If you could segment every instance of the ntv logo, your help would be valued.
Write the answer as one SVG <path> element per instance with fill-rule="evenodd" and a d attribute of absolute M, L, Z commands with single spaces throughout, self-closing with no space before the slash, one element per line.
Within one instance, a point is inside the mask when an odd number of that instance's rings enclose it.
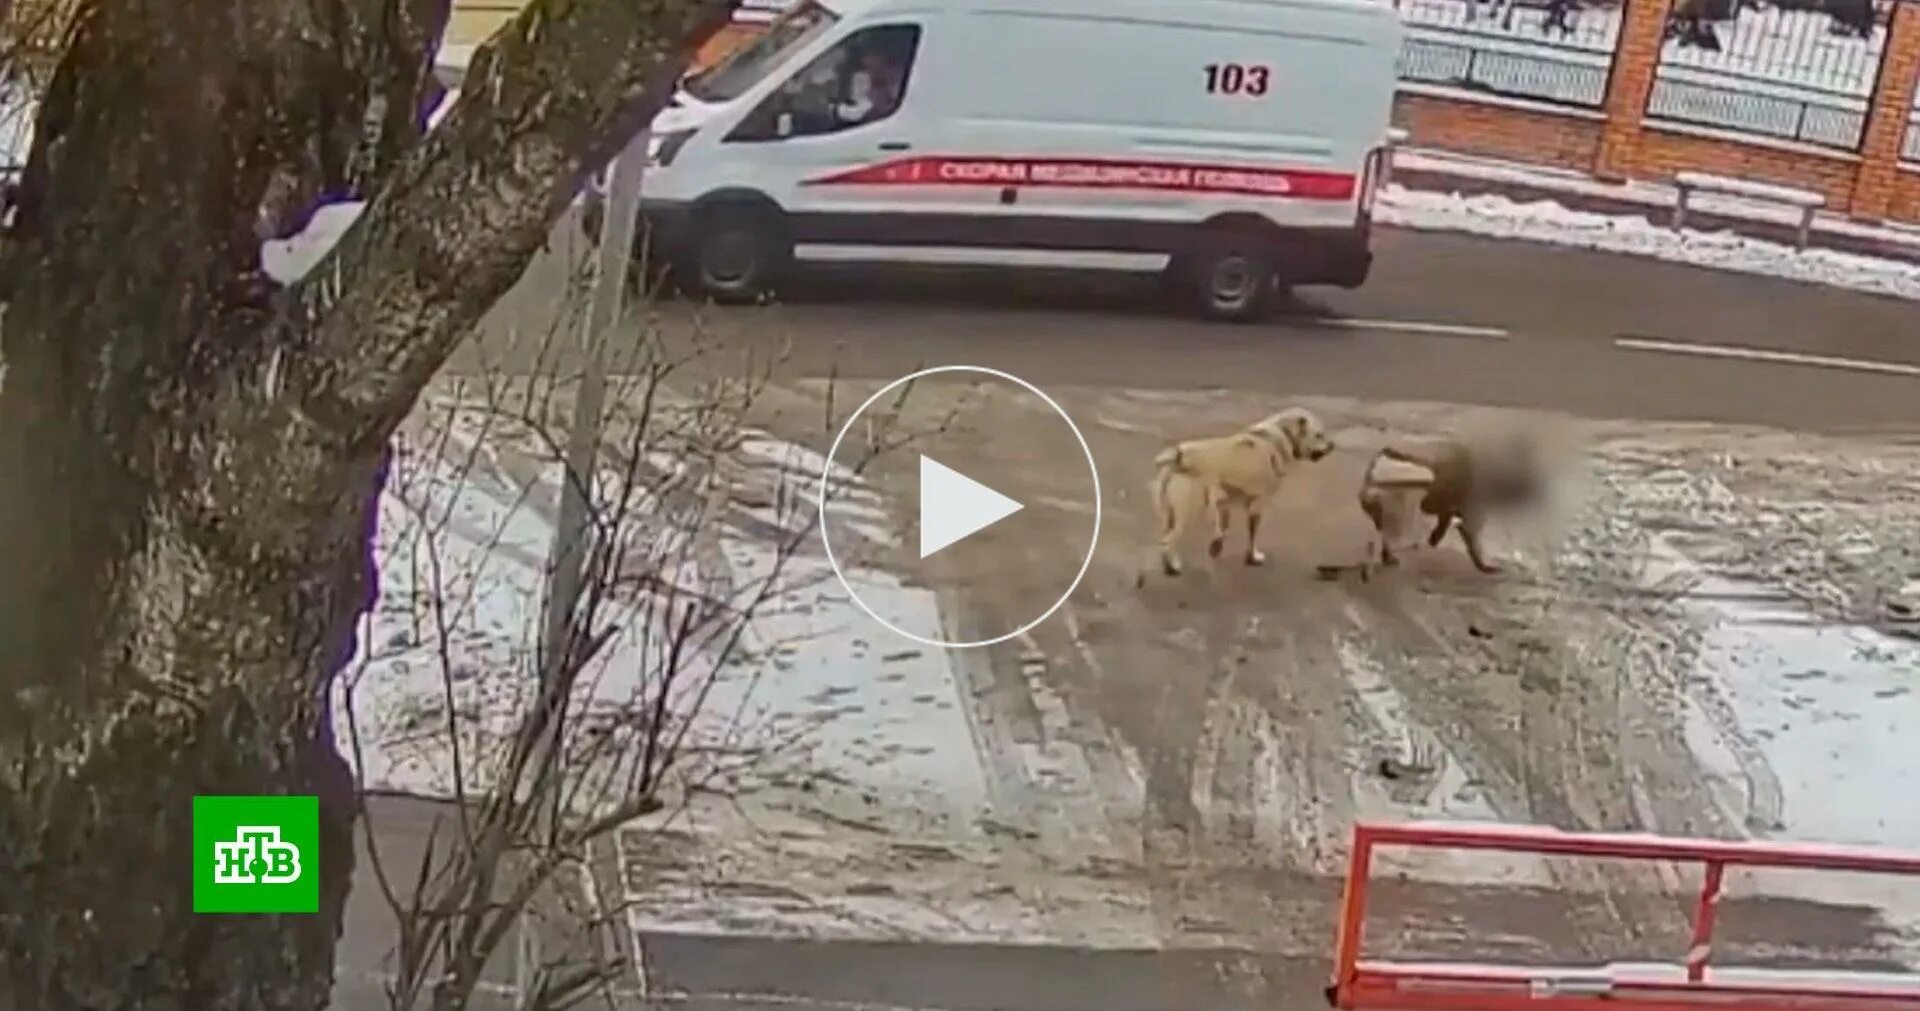
<path fill-rule="evenodd" d="M 235 840 L 214 843 L 214 883 L 222 885 L 259 884 L 276 885 L 293 883 L 300 878 L 302 871 L 299 847 L 281 841 L 280 828 L 272 826 L 242 826 L 237 829 Z"/>
<path fill-rule="evenodd" d="M 196 913 L 317 913 L 320 905 L 319 878 L 325 866 L 321 858 L 319 804 L 316 796 L 218 796 L 200 795 L 193 799 L 193 907 Z"/>

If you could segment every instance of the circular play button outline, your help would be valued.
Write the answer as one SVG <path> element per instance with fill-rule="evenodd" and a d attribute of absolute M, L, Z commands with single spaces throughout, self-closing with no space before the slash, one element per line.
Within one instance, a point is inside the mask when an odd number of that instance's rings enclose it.
<path fill-rule="evenodd" d="M 856 605 L 876 622 L 895 633 L 924 645 L 953 649 L 989 646 L 1020 636 L 1051 617 L 1076 590 L 1089 569 L 1097 547 L 1103 516 L 1102 488 L 1096 463 L 1084 435 L 1068 414 L 1051 396 L 1020 377 L 986 366 L 946 365 L 922 369 L 894 380 L 868 397 L 849 417 L 833 439 L 823 462 L 817 499 L 817 520 L 825 553 L 834 574 Z M 1088 465 L 1094 492 L 1094 523 L 1086 553 L 1072 581 L 1051 606 L 1029 622 L 1003 634 L 982 640 L 942 640 L 905 630 L 880 615 L 862 599 L 835 556 L 827 526 L 827 498 L 838 452 L 851 427 L 874 403 L 902 385 L 930 376 L 958 372 L 974 372 L 1014 383 L 1040 399 L 1059 416 L 1073 434 Z"/>

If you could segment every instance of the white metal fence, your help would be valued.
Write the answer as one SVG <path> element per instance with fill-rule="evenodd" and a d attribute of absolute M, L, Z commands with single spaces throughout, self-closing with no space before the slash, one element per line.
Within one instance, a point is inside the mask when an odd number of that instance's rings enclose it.
<path fill-rule="evenodd" d="M 1603 104 L 1619 29 L 1619 10 L 1611 2 L 1587 0 L 1400 0 L 1398 6 L 1408 31 L 1399 69 L 1403 80 L 1451 87 L 1492 95 L 1592 108 Z"/>
<path fill-rule="evenodd" d="M 1889 7 L 1872 0 L 1676 0 L 1647 112 L 1650 118 L 1691 123 L 1748 134 L 1848 150 L 1859 147 L 1868 106 L 1882 62 Z"/>
<path fill-rule="evenodd" d="M 1891 0 L 1675 0 L 1647 112 L 1649 117 L 1843 149 L 1857 148 L 1882 58 Z M 1398 0 L 1409 33 L 1401 58 L 1402 79 L 1490 95 L 1594 109 L 1604 102 L 1624 11 L 1616 0 Z"/>

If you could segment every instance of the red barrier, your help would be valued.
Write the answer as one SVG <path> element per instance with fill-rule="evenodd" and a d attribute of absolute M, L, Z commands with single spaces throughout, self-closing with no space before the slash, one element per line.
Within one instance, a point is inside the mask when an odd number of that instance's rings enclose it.
<path fill-rule="evenodd" d="M 1449 823 L 1356 825 L 1337 933 L 1333 980 L 1326 991 L 1331 1005 L 1344 1011 L 1692 1011 L 1702 1008 L 1811 1011 L 1920 1011 L 1920 975 L 1785 971 L 1709 967 L 1718 904 L 1729 866 L 1920 876 L 1920 855 L 1866 848 L 1815 844 L 1670 839 L 1646 835 L 1569 833 L 1540 827 Z M 1695 863 L 1704 866 L 1690 948 L 1677 963 L 1574 968 L 1418 963 L 1364 959 L 1361 951 L 1374 852 L 1382 846 L 1507 852 L 1552 856 Z"/>

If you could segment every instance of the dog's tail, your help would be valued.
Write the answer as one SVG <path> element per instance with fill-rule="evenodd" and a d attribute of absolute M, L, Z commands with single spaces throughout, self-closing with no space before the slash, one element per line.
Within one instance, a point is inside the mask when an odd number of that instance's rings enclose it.
<path fill-rule="evenodd" d="M 1171 487 L 1176 475 L 1183 470 L 1183 455 L 1180 446 L 1166 448 L 1154 457 L 1156 471 L 1150 487 L 1150 503 L 1157 523 L 1158 533 L 1162 536 L 1171 531 L 1176 519 Z M 1148 563 L 1142 565 L 1136 578 L 1136 587 L 1145 587 L 1152 564 Z"/>

